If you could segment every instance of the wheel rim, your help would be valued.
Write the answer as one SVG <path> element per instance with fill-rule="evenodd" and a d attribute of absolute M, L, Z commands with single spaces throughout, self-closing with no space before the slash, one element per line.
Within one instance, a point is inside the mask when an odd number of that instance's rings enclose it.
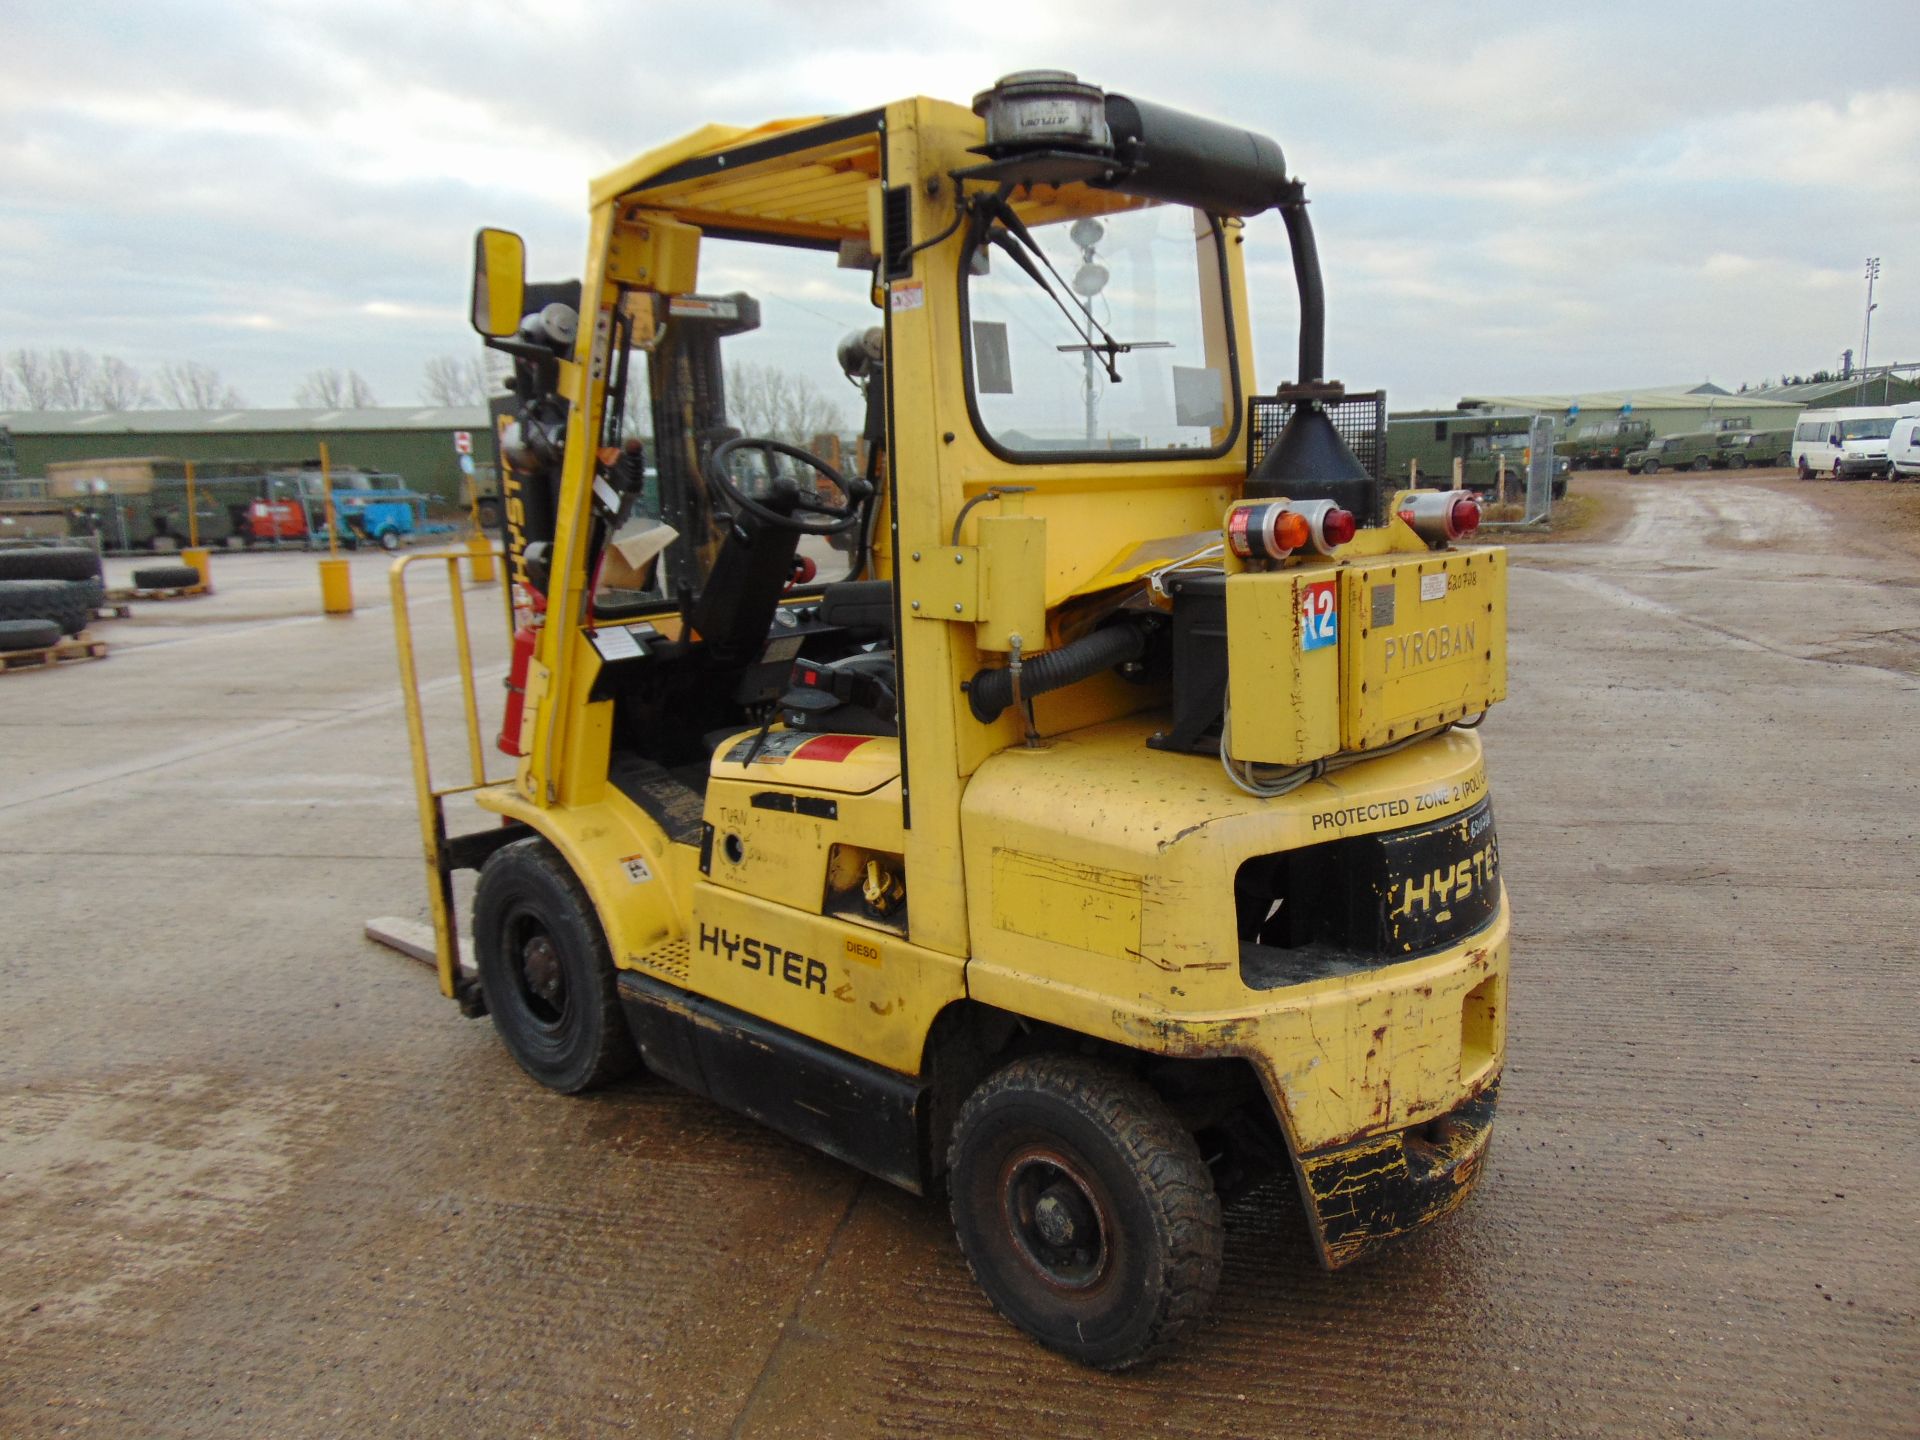
<path fill-rule="evenodd" d="M 550 934 L 536 918 L 523 914 L 513 918 L 508 927 L 508 948 L 516 988 L 528 1014 L 543 1029 L 556 1032 L 565 1028 L 570 998 L 563 956 Z"/>
<path fill-rule="evenodd" d="M 1114 1227 L 1100 1194 L 1075 1161 L 1051 1146 L 1034 1144 L 1014 1152 L 1002 1168 L 1000 1190 L 1002 1220 L 1022 1261 L 1044 1283 L 1055 1290 L 1083 1293 L 1099 1288 L 1110 1272 L 1112 1255 L 1109 1237 Z"/>

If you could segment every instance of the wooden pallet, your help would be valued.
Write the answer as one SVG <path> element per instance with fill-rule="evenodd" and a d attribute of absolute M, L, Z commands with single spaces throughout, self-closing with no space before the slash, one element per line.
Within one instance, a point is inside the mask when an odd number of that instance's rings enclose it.
<path fill-rule="evenodd" d="M 211 593 L 211 588 L 203 584 L 181 587 L 144 588 L 124 587 L 108 590 L 106 598 L 110 605 L 124 606 L 126 602 L 137 600 L 146 601 L 170 600 L 199 597 Z"/>
<path fill-rule="evenodd" d="M 51 667 L 66 662 L 107 657 L 109 645 L 84 631 L 78 636 L 64 639 L 52 646 L 20 650 L 0 651 L 0 673 L 20 670 Z"/>
<path fill-rule="evenodd" d="M 131 617 L 131 606 L 126 603 L 113 603 L 94 607 L 92 614 L 93 620 L 125 619 Z"/>

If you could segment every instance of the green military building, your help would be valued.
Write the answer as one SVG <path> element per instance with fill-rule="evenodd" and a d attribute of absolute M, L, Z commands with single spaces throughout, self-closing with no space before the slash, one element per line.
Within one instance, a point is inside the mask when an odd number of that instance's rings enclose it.
<path fill-rule="evenodd" d="M 22 412 L 0 413 L 0 429 L 11 432 L 20 475 L 43 476 L 48 465 L 61 462 L 147 457 L 197 461 L 260 461 L 283 465 L 317 458 L 324 441 L 333 465 L 399 474 L 412 489 L 457 504 L 464 496 L 456 436 L 467 434 L 475 463 L 490 466 L 494 460 L 489 414 L 485 407 L 394 407 L 353 409 L 273 409 Z"/>
<path fill-rule="evenodd" d="M 1786 402 L 1808 409 L 1879 406 L 1896 406 L 1920 403 L 1920 381 L 1877 368 L 1872 371 L 1852 378 L 1756 388 L 1737 398 L 1756 398 Z"/>
<path fill-rule="evenodd" d="M 1691 386 L 1647 387 L 1574 394 L 1557 394 L 1466 396 L 1459 408 L 1519 411 L 1546 416 L 1554 422 L 1557 440 L 1565 438 L 1583 422 L 1609 418 L 1626 413 L 1648 422 L 1655 436 L 1682 434 L 1720 427 L 1724 421 L 1746 418 L 1754 429 L 1789 429 L 1807 401 L 1772 397 L 1752 390 L 1737 394 L 1708 383 Z"/>

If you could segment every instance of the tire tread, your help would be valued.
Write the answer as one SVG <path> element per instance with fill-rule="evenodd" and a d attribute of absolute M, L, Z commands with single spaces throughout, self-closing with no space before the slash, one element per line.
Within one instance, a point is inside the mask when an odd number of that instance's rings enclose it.
<path fill-rule="evenodd" d="M 948 1159 L 952 1169 L 971 1124 L 998 1095 L 1044 1090 L 1105 1130 L 1118 1144 L 1141 1179 L 1168 1264 L 1154 1318 L 1136 1345 L 1123 1354 L 1087 1362 L 1107 1371 L 1128 1368 L 1159 1354 L 1208 1309 L 1218 1285 L 1224 1246 L 1224 1230 L 1219 1201 L 1209 1171 L 1192 1135 L 1179 1123 L 1151 1087 L 1119 1066 L 1059 1052 L 1017 1060 L 988 1077 L 969 1097 L 956 1120 Z M 1001 1306 L 963 1245 L 970 1272 L 1005 1318 L 1019 1322 Z"/>

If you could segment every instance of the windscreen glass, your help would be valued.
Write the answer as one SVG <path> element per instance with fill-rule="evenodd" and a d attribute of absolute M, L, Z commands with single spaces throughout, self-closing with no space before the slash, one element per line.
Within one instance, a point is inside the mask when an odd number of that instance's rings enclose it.
<path fill-rule="evenodd" d="M 1878 419 L 1849 420 L 1841 422 L 1841 438 L 1854 441 L 1890 438 L 1894 421 L 1891 417 Z"/>
<path fill-rule="evenodd" d="M 982 435 L 1011 458 L 1126 459 L 1149 453 L 1221 454 L 1236 435 L 1241 395 L 1230 346 L 1221 229 L 1209 216 L 1185 207 L 1158 206 L 1028 225 L 1024 235 L 996 222 L 975 249 L 966 273 L 968 361 L 973 406 Z"/>

